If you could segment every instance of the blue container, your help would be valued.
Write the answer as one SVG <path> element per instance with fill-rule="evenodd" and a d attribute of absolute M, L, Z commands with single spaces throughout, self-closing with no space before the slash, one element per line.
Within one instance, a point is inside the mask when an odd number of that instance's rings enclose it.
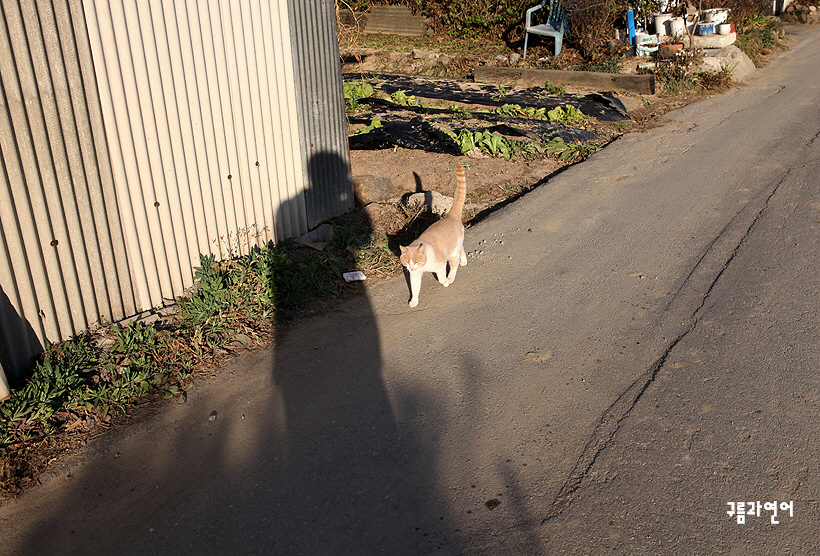
<path fill-rule="evenodd" d="M 698 23 L 698 34 L 703 36 L 706 35 L 710 35 L 714 33 L 714 23 Z"/>

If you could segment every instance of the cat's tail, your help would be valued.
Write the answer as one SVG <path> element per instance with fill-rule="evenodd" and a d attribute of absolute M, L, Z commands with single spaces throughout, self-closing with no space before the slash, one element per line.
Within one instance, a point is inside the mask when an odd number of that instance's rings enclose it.
<path fill-rule="evenodd" d="M 461 163 L 457 163 L 456 167 L 457 185 L 453 204 L 451 209 L 448 213 L 447 217 L 452 217 L 457 219 L 460 221 L 462 217 L 462 212 L 466 197 L 466 180 L 465 171 Z"/>

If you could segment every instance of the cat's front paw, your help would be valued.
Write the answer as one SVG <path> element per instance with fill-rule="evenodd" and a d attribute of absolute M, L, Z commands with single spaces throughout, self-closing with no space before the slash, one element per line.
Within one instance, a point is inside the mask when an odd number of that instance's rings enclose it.
<path fill-rule="evenodd" d="M 409 307 L 412 308 L 416 307 L 418 304 L 418 300 L 416 299 L 411 299 L 409 302 Z"/>

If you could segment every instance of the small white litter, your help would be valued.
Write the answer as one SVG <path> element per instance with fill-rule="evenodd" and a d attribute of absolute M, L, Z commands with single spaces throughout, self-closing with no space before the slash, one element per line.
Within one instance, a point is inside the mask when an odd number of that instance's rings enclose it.
<path fill-rule="evenodd" d="M 346 282 L 359 281 L 367 280 L 365 274 L 361 271 L 356 271 L 352 272 L 348 272 L 343 274 L 343 278 L 344 278 Z"/>

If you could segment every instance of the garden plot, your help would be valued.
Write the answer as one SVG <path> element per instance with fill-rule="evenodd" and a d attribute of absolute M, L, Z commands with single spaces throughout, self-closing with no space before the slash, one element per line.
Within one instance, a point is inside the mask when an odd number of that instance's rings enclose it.
<path fill-rule="evenodd" d="M 365 79 L 357 75 L 345 75 L 345 97 L 352 131 L 350 143 L 351 150 L 368 150 L 400 147 L 454 155 L 463 154 L 529 158 L 541 155 L 556 155 L 569 159 L 581 156 L 601 138 L 595 131 L 595 122 L 619 122 L 631 119 L 618 97 L 611 93 L 567 94 L 562 86 L 545 83 L 545 87 L 515 88 L 450 80 L 388 75 Z"/>

